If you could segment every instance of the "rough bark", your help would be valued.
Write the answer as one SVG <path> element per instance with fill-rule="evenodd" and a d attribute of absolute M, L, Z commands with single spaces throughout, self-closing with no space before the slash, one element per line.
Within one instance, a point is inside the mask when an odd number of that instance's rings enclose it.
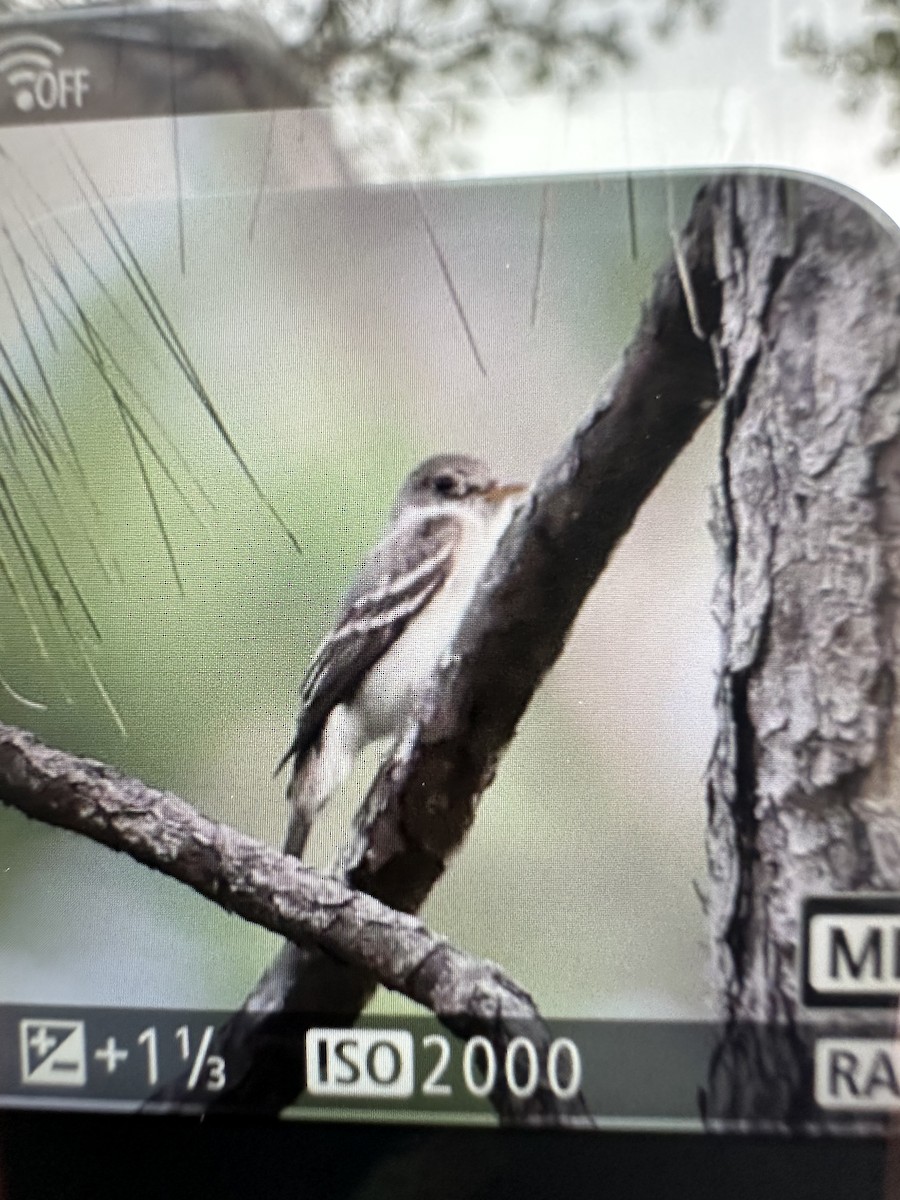
<path fill-rule="evenodd" d="M 781 1126 L 814 1121 L 810 1045 L 797 1020 L 811 1021 L 798 1000 L 798 931 L 803 897 L 853 891 L 875 892 L 900 889 L 900 809 L 896 796 L 900 728 L 895 710 L 900 572 L 900 250 L 897 236 L 856 200 L 811 183 L 744 178 L 721 186 L 715 210 L 716 271 L 721 281 L 722 317 L 718 343 L 725 410 L 717 532 L 723 566 L 716 606 L 725 639 L 718 700 L 719 732 L 709 776 L 709 853 L 715 982 L 729 1026 L 711 1071 L 708 1111 L 715 1118 L 763 1120 Z"/>
<path fill-rule="evenodd" d="M 42 746 L 30 733 L 0 724 L 0 800 L 34 818 L 82 834 L 190 886 L 221 907 L 294 941 L 310 938 L 325 952 L 354 967 L 362 967 L 385 986 L 408 996 L 433 1012 L 452 1032 L 488 1036 L 502 1055 L 511 1040 L 526 1031 L 546 1064 L 550 1039 L 530 996 L 494 964 L 468 955 L 428 930 L 420 920 L 397 911 L 233 829 L 203 817 L 180 798 L 124 776 L 105 765 Z M 505 1117 L 566 1119 L 585 1118 L 586 1110 L 580 1095 L 564 1102 L 554 1095 L 545 1076 L 532 1096 L 521 1100 L 497 1093 L 498 1106 Z"/>
<path fill-rule="evenodd" d="M 386 906 L 228 826 L 206 819 L 182 799 L 115 772 L 104 764 L 48 748 L 27 732 L 0 724 L 0 771 L 4 780 L 2 801 L 28 816 L 86 836 L 182 882 L 226 910 L 293 940 L 309 937 L 347 963 L 367 966 L 385 986 L 408 996 L 441 1016 L 474 1013 L 483 1005 L 492 1014 L 510 1013 L 521 1018 L 537 1015 L 530 998 L 495 966 L 459 952 L 429 931 L 421 921 Z"/>

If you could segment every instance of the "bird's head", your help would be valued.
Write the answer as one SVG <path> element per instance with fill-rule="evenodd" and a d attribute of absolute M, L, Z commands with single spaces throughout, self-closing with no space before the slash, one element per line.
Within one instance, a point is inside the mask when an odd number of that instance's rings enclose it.
<path fill-rule="evenodd" d="M 464 454 L 442 454 L 427 459 L 412 471 L 402 486 L 398 496 L 397 509 L 409 506 L 428 507 L 443 503 L 450 505 L 457 503 L 480 504 L 487 506 L 498 506 L 509 497 L 524 492 L 525 485 L 518 483 L 500 483 L 491 469 L 479 459 Z"/>

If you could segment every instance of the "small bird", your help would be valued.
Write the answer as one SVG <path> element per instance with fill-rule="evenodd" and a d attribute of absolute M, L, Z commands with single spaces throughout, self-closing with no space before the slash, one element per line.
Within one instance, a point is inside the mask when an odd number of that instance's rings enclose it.
<path fill-rule="evenodd" d="M 480 576 L 512 514 L 512 497 L 525 490 L 523 484 L 500 484 L 484 462 L 463 454 L 444 454 L 429 458 L 412 471 L 401 487 L 383 535 L 364 560 L 360 572 L 342 599 L 333 628 L 319 647 L 301 685 L 297 734 L 277 770 L 293 760 L 293 774 L 286 793 L 293 809 L 284 849 L 300 858 L 316 816 L 347 777 L 359 752 L 369 743 L 389 736 L 396 743 L 424 698 L 432 673 L 451 643 L 463 619 Z"/>

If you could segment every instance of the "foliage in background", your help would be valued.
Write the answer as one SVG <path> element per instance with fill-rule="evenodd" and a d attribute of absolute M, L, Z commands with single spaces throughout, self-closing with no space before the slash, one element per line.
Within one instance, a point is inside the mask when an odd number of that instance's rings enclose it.
<path fill-rule="evenodd" d="M 900 159 L 900 2 L 896 0 L 869 0 L 865 10 L 864 30 L 857 36 L 848 38 L 830 38 L 820 25 L 810 24 L 796 33 L 788 49 L 795 58 L 820 74 L 838 81 L 842 88 L 844 105 L 850 113 L 860 111 L 867 106 L 880 102 L 884 105 L 888 136 L 880 154 L 887 165 Z"/>

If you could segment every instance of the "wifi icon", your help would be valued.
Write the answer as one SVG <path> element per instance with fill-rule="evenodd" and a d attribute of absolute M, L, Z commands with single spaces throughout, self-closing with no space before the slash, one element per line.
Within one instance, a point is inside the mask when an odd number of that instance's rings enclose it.
<path fill-rule="evenodd" d="M 25 112 L 31 111 L 38 100 L 40 89 L 47 90 L 45 80 L 52 80 L 51 89 L 56 90 L 55 60 L 63 54 L 63 47 L 48 37 L 35 34 L 19 34 L 0 39 L 0 77 L 5 77 L 13 95 L 13 101 L 19 110 Z M 41 104 L 41 107 L 54 107 L 54 104 Z"/>
<path fill-rule="evenodd" d="M 64 48 L 51 38 L 39 34 L 21 33 L 0 39 L 0 80 L 5 79 L 12 95 L 13 103 L 23 113 L 32 112 L 35 108 L 46 111 L 73 108 L 82 108 L 85 97 L 91 89 L 90 81 L 91 71 L 85 66 L 60 66 L 58 62 Z"/>

